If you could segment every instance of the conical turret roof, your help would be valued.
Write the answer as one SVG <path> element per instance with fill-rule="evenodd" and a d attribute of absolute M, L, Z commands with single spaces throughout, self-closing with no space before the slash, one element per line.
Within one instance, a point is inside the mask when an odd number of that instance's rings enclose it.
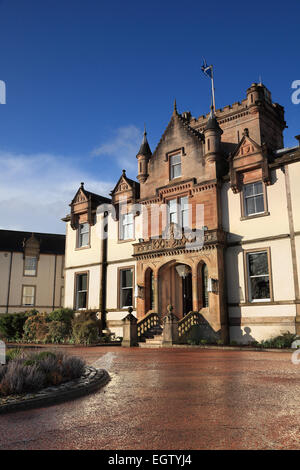
<path fill-rule="evenodd" d="M 137 153 L 137 157 L 139 155 L 147 156 L 145 157 L 150 157 L 152 154 L 147 138 L 147 135 L 146 128 L 144 128 L 144 133 L 142 143 L 140 147 L 139 152 Z"/>

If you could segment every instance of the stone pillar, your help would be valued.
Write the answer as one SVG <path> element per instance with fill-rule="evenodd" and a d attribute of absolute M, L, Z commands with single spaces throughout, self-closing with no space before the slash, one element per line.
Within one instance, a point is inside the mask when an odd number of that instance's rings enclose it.
<path fill-rule="evenodd" d="M 158 313 L 159 313 L 158 298 L 158 288 L 159 290 L 158 281 L 158 273 L 153 273 L 154 279 L 154 311 Z"/>
<path fill-rule="evenodd" d="M 133 314 L 132 313 L 133 308 L 129 307 L 128 310 L 128 314 L 123 320 L 123 335 L 122 346 L 124 347 L 128 347 L 137 346 L 138 342 L 137 327 L 137 320 Z"/>
<path fill-rule="evenodd" d="M 164 318 L 163 335 L 163 339 L 162 346 L 166 347 L 171 346 L 177 342 L 179 337 L 178 334 L 178 318 L 172 312 L 173 308 L 170 304 L 168 307 L 168 313 Z"/>
<path fill-rule="evenodd" d="M 193 307 L 193 311 L 197 311 L 199 310 L 198 291 L 198 281 L 197 268 L 193 268 L 196 270 L 192 273 L 192 295 Z"/>

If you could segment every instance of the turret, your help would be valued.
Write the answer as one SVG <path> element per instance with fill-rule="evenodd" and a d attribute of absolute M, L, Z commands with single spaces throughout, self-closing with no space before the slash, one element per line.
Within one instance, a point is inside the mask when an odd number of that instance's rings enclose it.
<path fill-rule="evenodd" d="M 215 162 L 220 151 L 221 143 L 221 136 L 223 132 L 219 125 L 214 113 L 211 109 L 211 113 L 205 128 L 204 130 L 205 140 L 205 158 L 207 162 Z"/>
<path fill-rule="evenodd" d="M 140 183 L 144 183 L 146 180 L 148 176 L 148 161 L 152 154 L 150 147 L 147 140 L 147 133 L 145 128 L 144 130 L 144 134 L 141 146 L 138 153 L 137 152 L 138 166 L 138 172 L 137 179 L 138 179 Z"/>

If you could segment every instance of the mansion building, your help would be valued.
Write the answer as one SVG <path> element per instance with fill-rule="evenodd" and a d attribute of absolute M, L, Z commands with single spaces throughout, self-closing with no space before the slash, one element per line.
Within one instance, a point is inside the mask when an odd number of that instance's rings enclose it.
<path fill-rule="evenodd" d="M 0 230 L 0 314 L 20 312 L 35 309 L 41 312 L 50 312 L 64 305 L 64 270 L 65 236 L 57 234 L 37 233 L 9 230 Z"/>
<path fill-rule="evenodd" d="M 122 321 L 130 306 L 139 321 L 155 311 L 161 318 L 167 314 L 169 305 L 173 305 L 173 312 L 180 320 L 191 312 L 198 312 L 203 320 L 201 324 L 203 338 L 242 342 L 260 341 L 287 331 L 300 333 L 300 302 L 299 283 L 300 261 L 300 147 L 284 148 L 283 133 L 286 126 L 283 107 L 272 101 L 271 94 L 264 85 L 253 83 L 247 91 L 245 99 L 195 119 L 190 112 L 179 113 L 175 104 L 170 121 L 153 153 L 149 146 L 145 131 L 142 144 L 137 154 L 138 182 L 128 178 L 124 169 L 109 199 L 88 191 L 82 183 L 70 205 L 70 213 L 63 219 L 66 223 L 65 284 L 65 307 L 100 311 L 104 325 L 118 336 L 122 336 Z M 190 250 L 188 233 L 192 236 L 199 228 L 202 234 L 202 244 Z"/>

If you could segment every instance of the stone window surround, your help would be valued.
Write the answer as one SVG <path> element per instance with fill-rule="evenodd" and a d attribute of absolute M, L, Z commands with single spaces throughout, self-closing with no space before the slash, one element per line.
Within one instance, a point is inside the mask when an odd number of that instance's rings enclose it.
<path fill-rule="evenodd" d="M 87 271 L 83 271 L 75 272 L 74 275 L 74 292 L 73 305 L 73 309 L 76 311 L 80 309 L 77 309 L 77 276 L 79 275 L 86 274 L 87 276 L 87 290 L 86 303 L 86 307 L 79 310 L 82 311 L 86 310 L 88 309 L 89 301 L 89 276 L 90 272 L 88 269 Z"/>
<path fill-rule="evenodd" d="M 244 275 L 245 302 L 245 303 L 249 304 L 254 305 L 258 303 L 269 305 L 271 301 L 274 302 L 273 280 L 272 275 L 271 252 L 271 247 L 261 247 L 259 248 L 250 249 L 246 250 L 243 250 Z M 247 255 L 250 253 L 258 253 L 260 252 L 267 252 L 268 265 L 269 281 L 270 295 L 270 299 L 251 300 L 250 295 L 249 276 Z"/>
<path fill-rule="evenodd" d="M 21 295 L 21 301 L 20 305 L 23 307 L 35 307 L 36 303 L 36 285 L 28 285 L 22 284 Z M 32 287 L 34 291 L 33 298 L 33 304 L 31 305 L 24 305 L 23 301 L 24 293 L 24 288 L 26 287 Z"/>

